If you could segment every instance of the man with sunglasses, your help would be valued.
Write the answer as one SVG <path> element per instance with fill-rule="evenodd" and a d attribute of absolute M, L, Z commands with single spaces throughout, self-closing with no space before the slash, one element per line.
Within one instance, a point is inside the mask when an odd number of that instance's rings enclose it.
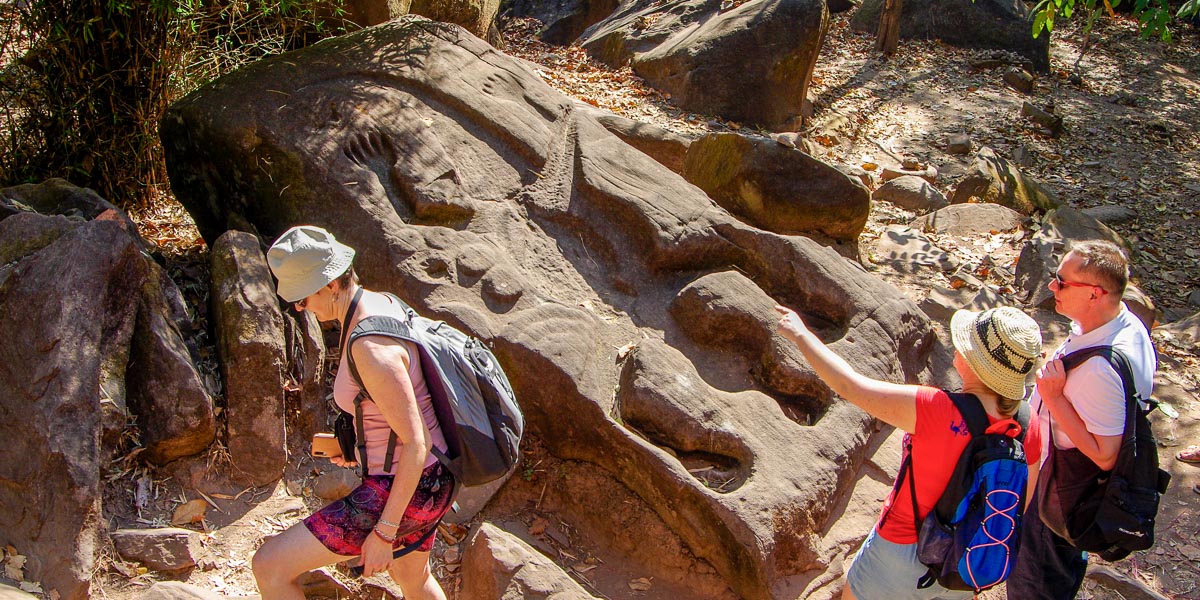
<path fill-rule="evenodd" d="M 1128 279 L 1128 261 L 1119 246 L 1103 240 L 1075 243 L 1059 265 L 1049 285 L 1055 300 L 1055 311 L 1071 320 L 1071 334 L 1037 373 L 1036 387 L 1029 404 L 1039 419 L 1044 442 L 1042 473 L 1025 516 L 1018 559 L 1007 584 L 1007 598 L 1015 600 L 1074 598 L 1080 588 L 1087 566 L 1087 555 L 1054 533 L 1044 522 L 1039 501 L 1047 493 L 1066 496 L 1071 485 L 1078 489 L 1115 465 L 1124 432 L 1126 403 L 1122 379 L 1104 357 L 1092 357 L 1067 373 L 1060 358 L 1079 349 L 1110 345 L 1126 357 L 1133 372 L 1135 386 L 1142 398 L 1150 398 L 1157 359 L 1144 324 L 1121 302 Z M 1077 449 L 1079 453 L 1058 453 L 1077 457 L 1075 464 L 1046 465 L 1050 442 L 1059 450 Z"/>

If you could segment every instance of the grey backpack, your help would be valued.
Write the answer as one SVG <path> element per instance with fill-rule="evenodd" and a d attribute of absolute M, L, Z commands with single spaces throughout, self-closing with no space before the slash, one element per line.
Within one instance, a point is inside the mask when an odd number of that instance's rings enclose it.
<path fill-rule="evenodd" d="M 373 334 L 413 342 L 418 349 L 422 369 L 437 417 L 448 446 L 446 454 L 434 447 L 433 453 L 453 474 L 460 483 L 466 486 L 482 485 L 504 476 L 514 468 L 520 456 L 519 447 L 524 427 L 524 418 L 508 380 L 495 357 L 480 341 L 443 322 L 422 317 L 396 296 L 387 295 L 401 305 L 406 316 L 405 320 L 387 316 L 370 316 L 360 320 L 343 346 L 354 381 L 362 385 L 349 348 L 356 339 Z M 392 431 L 388 446 L 388 456 L 384 463 L 390 469 L 391 456 L 396 443 L 396 435 Z M 365 442 L 360 431 L 358 439 L 365 463 Z M 357 408 L 365 394 L 365 389 L 355 401 Z M 357 293 L 351 306 L 357 305 Z"/>

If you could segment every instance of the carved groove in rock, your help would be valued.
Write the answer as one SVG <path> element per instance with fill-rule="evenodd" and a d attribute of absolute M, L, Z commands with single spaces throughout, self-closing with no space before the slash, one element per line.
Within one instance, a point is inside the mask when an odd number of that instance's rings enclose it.
<path fill-rule="evenodd" d="M 750 450 L 731 428 L 729 421 L 722 416 L 719 405 L 707 401 L 703 381 L 687 372 L 688 364 L 673 365 L 664 370 L 663 365 L 647 364 L 642 360 L 644 352 L 639 348 L 626 360 L 621 376 L 618 397 L 619 419 L 624 426 L 677 459 L 681 466 L 705 487 L 719 493 L 730 493 L 741 487 L 752 470 L 752 458 Z"/>

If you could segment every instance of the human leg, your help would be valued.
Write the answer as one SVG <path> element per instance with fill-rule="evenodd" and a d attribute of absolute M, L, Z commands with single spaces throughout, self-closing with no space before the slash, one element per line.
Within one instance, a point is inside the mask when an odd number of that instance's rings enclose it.
<path fill-rule="evenodd" d="M 446 600 L 446 596 L 439 583 L 433 575 L 429 565 L 429 552 L 415 551 L 392 561 L 388 569 L 389 574 L 401 589 L 406 600 Z"/>
<path fill-rule="evenodd" d="M 303 523 L 298 523 L 278 535 L 267 539 L 254 555 L 252 562 L 252 569 L 263 600 L 304 600 L 303 591 L 296 582 L 300 575 L 311 570 L 348 559 L 349 557 L 336 554 L 325 547 L 309 530 Z"/>

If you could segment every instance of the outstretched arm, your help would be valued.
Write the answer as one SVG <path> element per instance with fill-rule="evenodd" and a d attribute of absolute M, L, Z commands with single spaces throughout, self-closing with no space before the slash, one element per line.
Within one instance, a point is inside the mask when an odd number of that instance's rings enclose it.
<path fill-rule="evenodd" d="M 831 350 L 805 326 L 797 313 L 783 306 L 775 306 L 781 317 L 778 327 L 778 332 L 796 345 L 820 378 L 836 393 L 873 416 L 905 431 L 911 432 L 915 431 L 917 386 L 893 383 L 874 379 L 859 374 L 842 358 Z"/>

